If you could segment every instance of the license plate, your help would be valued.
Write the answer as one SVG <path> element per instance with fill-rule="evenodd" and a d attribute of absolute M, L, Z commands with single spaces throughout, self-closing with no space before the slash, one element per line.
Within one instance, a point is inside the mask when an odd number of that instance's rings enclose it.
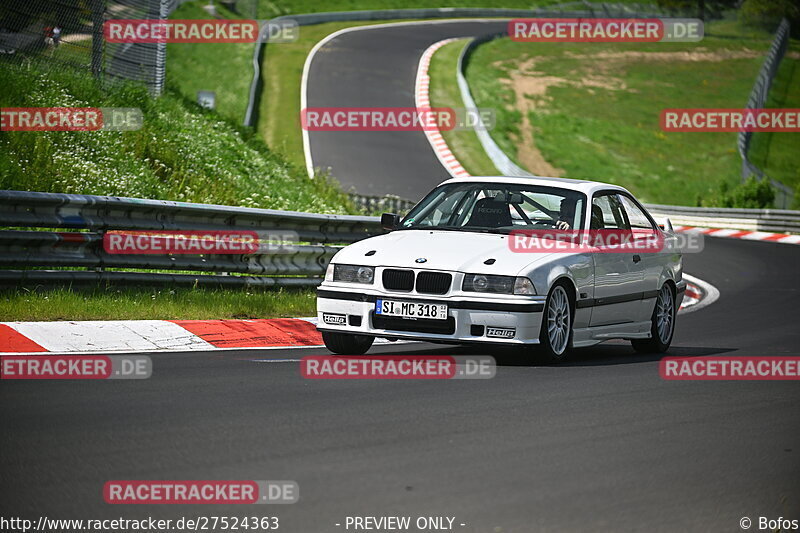
<path fill-rule="evenodd" d="M 376 301 L 375 312 L 378 315 L 399 317 L 413 319 L 425 319 L 446 320 L 448 317 L 448 308 L 447 304 L 430 303 L 408 302 L 392 300 L 379 299 Z"/>

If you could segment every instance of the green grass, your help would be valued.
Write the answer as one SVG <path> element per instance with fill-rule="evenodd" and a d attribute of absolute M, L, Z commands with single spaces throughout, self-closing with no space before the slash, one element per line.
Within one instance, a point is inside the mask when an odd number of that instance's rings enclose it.
<path fill-rule="evenodd" d="M 42 53 L 47 57 L 61 61 L 67 62 L 75 66 L 91 67 L 91 57 L 92 43 L 91 38 L 74 42 L 62 42 L 57 49 L 53 47 Z"/>
<path fill-rule="evenodd" d="M 459 56 L 463 48 L 470 40 L 464 39 L 443 46 L 434 53 L 429 67 L 430 85 L 430 99 L 432 107 L 447 107 L 455 109 L 464 107 L 456 77 Z M 478 138 L 472 129 L 462 130 L 441 131 L 443 136 L 451 150 L 458 155 L 460 164 L 472 175 L 497 175 L 498 171 L 484 150 Z"/>
<path fill-rule="evenodd" d="M 297 42 L 267 45 L 262 64 L 263 87 L 258 113 L 257 133 L 273 151 L 278 152 L 299 168 L 305 168 L 305 162 L 300 121 L 300 91 L 303 68 L 307 56 L 314 45 L 329 34 L 344 28 L 402 21 L 356 21 L 334 22 L 301 27 Z M 170 44 L 168 48 L 167 81 L 189 100 L 195 101 L 197 90 L 214 90 L 217 95 L 217 109 L 224 116 L 240 124 L 244 118 L 252 75 L 252 45 L 214 44 Z M 444 7 L 498 7 L 478 0 L 460 0 L 432 3 L 404 0 L 354 0 L 315 2 L 304 0 L 300 2 L 276 1 L 259 1 L 258 18 L 269 18 L 282 15 L 334 11 Z M 210 18 L 199 2 L 187 2 L 172 14 L 171 18 Z M 504 3 L 503 8 L 531 9 L 556 2 L 512 0 Z M 225 19 L 238 17 L 217 4 L 217 10 Z M 244 13 L 250 13 L 248 4 L 241 6 Z"/>
<path fill-rule="evenodd" d="M 51 69 L 33 62 L 23 63 L 0 63 L 4 85 L 0 95 L 0 107 L 76 106 L 81 107 L 140 107 L 144 116 L 143 128 L 135 132 L 0 132 L 0 189 L 124 196 L 315 212 L 346 213 L 355 211 L 347 198 L 337 187 L 325 181 L 308 179 L 302 169 L 294 167 L 282 157 L 268 150 L 262 141 L 228 123 L 216 113 L 202 110 L 170 90 L 160 98 L 151 98 L 143 87 L 131 85 L 102 87 L 82 70 Z"/>
<path fill-rule="evenodd" d="M 366 21 L 362 22 L 336 22 L 301 27 L 298 41 L 287 43 L 277 43 L 267 46 L 262 63 L 263 90 L 258 114 L 257 133 L 272 150 L 280 154 L 305 173 L 305 162 L 300 121 L 300 91 L 303 68 L 308 54 L 317 42 L 333 32 L 350 27 L 378 24 L 383 21 Z M 216 92 L 217 112 L 237 124 L 243 123 L 253 72 L 252 64 L 253 44 L 168 44 L 167 78 L 168 84 L 190 101 L 196 101 L 197 90 L 212 90 Z M 183 5 L 170 16 L 175 19 L 211 18 L 197 3 L 191 2 Z M 218 7 L 218 12 L 226 18 L 235 18 L 235 15 Z"/>
<path fill-rule="evenodd" d="M 188 319 L 246 319 L 315 316 L 315 292 L 311 289 L 290 289 L 266 290 L 184 288 L 164 289 L 126 289 L 100 288 L 85 292 L 62 288 L 48 291 L 6 290 L 0 292 L 0 321 L 108 320 L 129 320 L 152 319 L 165 320 Z"/>
<path fill-rule="evenodd" d="M 235 44 L 231 43 L 172 43 L 167 46 L 167 83 L 191 101 L 197 101 L 197 91 L 207 90 L 216 92 L 216 109 L 219 114 L 229 119 L 236 124 L 242 124 L 245 115 L 253 72 L 252 59 L 254 45 L 250 43 Z M 187 3 L 182 5 L 171 14 L 171 19 L 204 19 L 213 18 L 197 3 Z M 241 18 L 234 14 L 217 4 L 217 12 L 224 18 Z"/>
<path fill-rule="evenodd" d="M 658 124 L 661 109 L 686 107 L 743 108 L 772 38 L 769 33 L 743 29 L 731 21 L 708 24 L 706 38 L 700 43 L 609 44 L 589 43 L 518 43 L 503 38 L 480 46 L 467 67 L 467 77 L 478 107 L 496 107 L 497 124 L 491 135 L 511 158 L 518 157 L 521 115 L 514 93 L 506 81 L 526 61 L 532 61 L 536 76 L 552 76 L 566 81 L 549 86 L 544 98 L 536 98 L 536 107 L 529 115 L 534 131 L 535 144 L 548 163 L 565 171 L 565 177 L 597 179 L 626 186 L 646 202 L 692 205 L 709 202 L 722 187 L 732 188 L 740 182 L 740 161 L 736 149 L 736 133 L 663 133 Z M 632 51 L 657 52 L 692 52 L 700 49 L 712 53 L 752 51 L 755 57 L 731 58 L 720 61 L 649 60 L 634 58 L 624 61 L 609 61 L 596 54 Z M 789 145 L 793 142 L 792 134 L 774 134 L 770 147 L 770 154 L 766 166 L 772 170 L 776 179 L 791 182 L 784 169 L 797 175 L 797 154 Z M 797 102 L 798 92 L 796 74 L 793 69 L 789 74 L 783 73 L 787 102 Z M 601 82 L 593 87 L 583 82 L 586 78 Z M 798 51 L 797 42 L 792 42 L 790 50 Z"/>
<path fill-rule="evenodd" d="M 400 21 L 387 21 L 351 21 L 327 23 L 300 27 L 299 40 L 289 43 L 278 43 L 267 46 L 262 63 L 263 92 L 261 96 L 257 132 L 271 150 L 276 151 L 298 168 L 306 169 L 300 121 L 300 94 L 302 74 L 307 55 L 317 43 L 331 33 L 345 28 Z M 195 101 L 198 90 L 212 90 L 216 92 L 217 112 L 238 124 L 242 123 L 245 115 L 253 73 L 252 66 L 253 44 L 168 44 L 167 83 L 190 101 Z M 386 7 L 351 7 L 310 3 L 304 6 L 281 6 L 280 14 L 361 9 L 389 9 Z M 170 16 L 174 19 L 204 19 L 212 17 L 196 2 L 185 3 Z M 259 17 L 277 16 L 278 11 L 261 6 Z M 225 18 L 239 17 L 217 5 L 217 11 Z M 413 5 L 397 4 L 408 8 Z"/>

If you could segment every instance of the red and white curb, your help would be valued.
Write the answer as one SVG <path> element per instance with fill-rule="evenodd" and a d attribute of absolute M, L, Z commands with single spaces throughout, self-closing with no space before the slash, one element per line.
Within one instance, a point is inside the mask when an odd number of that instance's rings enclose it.
<path fill-rule="evenodd" d="M 786 244 L 800 244 L 800 235 L 785 234 L 755 231 L 745 231 L 733 229 L 707 228 L 694 226 L 674 225 L 673 227 L 675 231 L 694 233 L 698 233 L 712 237 L 733 238 L 737 239 L 774 242 Z"/>
<path fill-rule="evenodd" d="M 429 91 L 430 87 L 430 79 L 428 72 L 432 56 L 438 49 L 447 44 L 459 40 L 457 37 L 436 42 L 425 50 L 421 57 L 418 67 L 415 85 L 415 104 L 418 109 L 427 109 L 431 108 Z M 469 177 L 470 175 L 463 167 L 449 148 L 440 131 L 434 128 L 425 129 L 426 136 L 440 162 L 453 177 Z"/>
<path fill-rule="evenodd" d="M 39 353 L 112 353 L 190 351 L 207 351 L 233 349 L 253 349 L 323 347 L 321 335 L 316 329 L 317 317 L 309 318 L 262 319 L 254 320 L 174 320 L 76 321 L 42 322 L 0 322 L 0 354 Z M 389 344 L 389 340 L 377 338 L 376 344 Z"/>
<path fill-rule="evenodd" d="M 0 354 L 41 353 L 66 353 L 71 354 L 197 351 L 317 347 L 323 347 L 321 335 L 316 328 L 317 318 L 287 318 L 251 320 L 174 320 L 80 321 L 41 322 L 0 322 Z M 680 313 L 701 308 L 715 300 L 719 294 L 713 286 L 685 274 L 688 283 Z M 389 341 L 378 337 L 376 345 L 407 343 L 412 341 Z"/>
<path fill-rule="evenodd" d="M 12 352 L 51 352 L 68 353 L 176 351 L 210 350 L 231 348 L 304 346 L 322 344 L 313 322 L 299 319 L 274 319 L 270 320 L 183 320 L 177 321 L 155 320 L 35 322 L 12 322 L 0 323 L 0 353 Z"/>
<path fill-rule="evenodd" d="M 683 279 L 688 282 L 679 313 L 683 314 L 696 311 L 714 303 L 720 296 L 719 290 L 711 284 L 705 281 L 690 275 L 683 273 Z"/>

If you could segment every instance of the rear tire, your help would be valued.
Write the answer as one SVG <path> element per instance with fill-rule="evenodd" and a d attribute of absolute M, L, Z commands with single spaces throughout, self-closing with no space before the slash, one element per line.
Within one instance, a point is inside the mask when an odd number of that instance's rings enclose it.
<path fill-rule="evenodd" d="M 323 341 L 327 349 L 335 354 L 342 355 L 361 355 L 366 353 L 371 347 L 375 337 L 343 333 L 322 331 L 322 335 Z"/>
<path fill-rule="evenodd" d="M 651 319 L 651 338 L 647 339 L 635 339 L 631 341 L 633 348 L 640 353 L 662 353 L 668 350 L 673 337 L 676 314 L 677 311 L 675 294 L 671 286 L 666 282 L 659 291 Z"/>

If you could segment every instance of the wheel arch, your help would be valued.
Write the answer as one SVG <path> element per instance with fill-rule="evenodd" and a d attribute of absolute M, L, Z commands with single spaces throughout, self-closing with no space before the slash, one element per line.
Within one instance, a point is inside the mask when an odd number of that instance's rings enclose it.
<path fill-rule="evenodd" d="M 574 322 L 574 316 L 578 294 L 577 286 L 574 280 L 570 276 L 563 274 L 555 278 L 554 278 L 548 290 L 548 296 L 553 287 L 554 287 L 558 284 L 567 285 L 567 294 L 573 316 L 572 319 Z"/>

